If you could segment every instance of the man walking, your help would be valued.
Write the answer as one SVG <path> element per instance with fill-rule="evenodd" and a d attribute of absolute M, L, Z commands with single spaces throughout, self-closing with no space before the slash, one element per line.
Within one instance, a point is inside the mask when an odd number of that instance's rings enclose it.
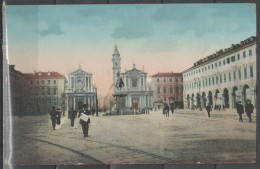
<path fill-rule="evenodd" d="M 77 116 L 76 111 L 72 110 L 74 109 L 72 107 L 69 111 L 69 115 L 71 120 L 71 127 L 74 127 L 74 121 L 76 117 Z"/>
<path fill-rule="evenodd" d="M 239 121 L 242 122 L 243 122 L 242 114 L 244 114 L 244 108 L 242 104 L 241 105 L 241 101 L 240 100 L 236 106 L 237 112 L 239 115 Z"/>
<path fill-rule="evenodd" d="M 208 115 L 209 119 L 210 117 L 210 112 L 212 109 L 210 104 L 208 102 L 208 106 L 207 104 L 206 108 Z"/>
<path fill-rule="evenodd" d="M 171 105 L 171 109 L 172 115 L 174 112 L 174 107 L 175 106 Z"/>
<path fill-rule="evenodd" d="M 60 122 L 61 116 L 61 108 L 57 108 L 57 125 L 60 125 L 61 121 Z"/>
<path fill-rule="evenodd" d="M 90 119 L 91 112 L 87 110 L 87 106 L 85 103 L 83 106 L 83 109 L 80 113 L 80 120 L 79 124 L 80 123 L 82 127 L 83 135 L 84 137 L 88 137 L 89 136 L 88 134 Z"/>
<path fill-rule="evenodd" d="M 251 114 L 253 113 L 254 107 L 251 103 L 250 100 L 248 100 L 246 105 L 245 108 L 245 112 L 246 112 L 249 119 L 249 122 L 252 122 Z"/>
<path fill-rule="evenodd" d="M 52 110 L 49 112 L 51 121 L 52 121 L 52 125 L 54 131 L 55 130 L 57 115 L 57 113 L 54 106 L 52 106 Z"/>
<path fill-rule="evenodd" d="M 164 107 L 164 111 L 166 115 L 166 118 L 168 116 L 169 118 L 169 107 L 167 103 L 166 103 Z"/>

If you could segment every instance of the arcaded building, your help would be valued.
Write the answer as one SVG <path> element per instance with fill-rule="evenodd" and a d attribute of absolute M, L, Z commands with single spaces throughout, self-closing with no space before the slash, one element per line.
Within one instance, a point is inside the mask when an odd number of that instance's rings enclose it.
<path fill-rule="evenodd" d="M 228 48 L 222 49 L 215 53 L 198 61 L 190 68 L 184 71 L 183 70 L 184 87 L 184 91 L 183 91 L 185 108 L 193 109 L 193 108 L 198 106 L 205 107 L 208 103 L 214 107 L 219 105 L 223 106 L 223 105 L 227 108 L 234 108 L 239 100 L 245 105 L 246 101 L 250 100 L 255 107 L 256 105 L 256 72 L 257 74 L 256 65 L 256 37 L 251 37 L 247 39 L 242 41 L 238 44 L 233 44 Z"/>

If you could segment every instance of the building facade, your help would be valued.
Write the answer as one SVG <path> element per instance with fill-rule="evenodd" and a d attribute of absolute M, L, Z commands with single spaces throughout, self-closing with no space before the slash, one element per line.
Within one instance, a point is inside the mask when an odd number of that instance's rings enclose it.
<path fill-rule="evenodd" d="M 25 83 L 25 79 L 24 74 L 19 71 L 18 72 L 15 68 L 15 65 L 9 65 L 10 80 L 11 98 L 12 115 L 24 115 L 25 111 L 25 106 L 24 102 L 25 98 L 25 93 L 24 89 Z"/>
<path fill-rule="evenodd" d="M 200 107 L 204 108 L 208 103 L 214 107 L 217 106 L 223 105 L 227 108 L 234 108 L 239 100 L 245 105 L 246 101 L 250 100 L 255 107 L 256 105 L 256 37 L 251 37 L 247 39 L 242 41 L 238 44 L 232 44 L 230 48 L 223 49 L 207 57 L 200 60 L 194 64 L 194 66 L 188 69 L 183 72 L 184 84 L 184 92 L 183 90 L 185 108 L 193 109 L 195 107 Z"/>
<path fill-rule="evenodd" d="M 96 109 L 97 96 L 96 89 L 92 84 L 92 74 L 86 72 L 82 70 L 80 66 L 79 66 L 78 70 L 75 71 L 69 74 L 68 73 L 66 85 L 67 111 L 71 108 L 75 109 L 73 110 L 78 110 L 82 109 L 83 104 L 87 104 L 88 108 L 91 109 L 93 108 Z"/>
<path fill-rule="evenodd" d="M 154 103 L 154 108 L 159 109 L 163 106 L 164 103 L 166 103 L 177 108 L 183 108 L 183 78 L 182 73 L 177 73 L 169 72 L 167 73 L 158 73 L 152 76 L 151 79 L 151 86 L 153 91 Z"/>
<path fill-rule="evenodd" d="M 132 70 L 128 70 L 123 73 L 121 73 L 121 58 L 116 45 L 115 47 L 112 60 L 113 66 L 113 84 L 116 86 L 117 81 L 120 76 L 124 82 L 124 86 L 120 89 L 114 87 L 114 93 L 117 94 L 124 94 L 126 95 L 125 100 L 123 100 L 124 103 L 126 108 L 138 110 L 139 109 L 148 108 L 152 108 L 153 104 L 152 96 L 153 94 L 152 90 L 147 87 L 147 73 L 143 71 L 136 68 L 134 63 Z"/>
<path fill-rule="evenodd" d="M 28 73 L 24 74 L 25 78 L 25 98 L 26 113 L 32 115 L 43 114 L 48 113 L 51 109 L 52 106 L 59 107 L 62 109 L 66 108 L 65 107 L 65 93 L 64 95 L 65 87 L 65 76 L 64 76 L 57 72 L 38 72 L 34 71 L 34 73 Z"/>

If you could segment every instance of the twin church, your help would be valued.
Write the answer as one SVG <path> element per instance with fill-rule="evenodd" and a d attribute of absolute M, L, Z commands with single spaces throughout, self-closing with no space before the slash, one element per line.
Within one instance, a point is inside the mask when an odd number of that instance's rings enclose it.
<path fill-rule="evenodd" d="M 114 94 L 124 94 L 125 96 L 123 102 L 125 108 L 130 109 L 137 109 L 135 110 L 146 108 L 152 108 L 152 99 L 153 93 L 147 86 L 147 73 L 143 71 L 138 69 L 133 64 L 133 68 L 122 73 L 121 70 L 121 58 L 117 47 L 116 45 L 114 51 L 112 59 L 113 66 L 112 68 L 113 72 L 113 76 Z M 71 108 L 76 109 L 76 110 L 81 109 L 83 104 L 87 104 L 90 109 L 94 108 L 95 109 L 97 105 L 97 91 L 96 87 L 92 83 L 92 74 L 84 71 L 80 66 L 77 70 L 68 74 L 67 78 L 68 80 L 66 83 L 66 90 L 65 90 L 67 101 L 67 111 Z M 122 78 L 124 85 L 119 90 L 116 85 L 118 78 Z"/>

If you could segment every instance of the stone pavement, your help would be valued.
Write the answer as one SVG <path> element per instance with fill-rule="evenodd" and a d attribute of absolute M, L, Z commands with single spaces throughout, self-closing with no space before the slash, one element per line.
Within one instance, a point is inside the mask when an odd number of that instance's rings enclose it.
<path fill-rule="evenodd" d="M 14 132 L 13 139 L 13 164 L 38 164 L 54 164 L 58 165 L 65 164 L 173 164 L 192 164 L 197 163 L 210 164 L 215 163 L 254 162 L 256 157 L 256 113 L 253 114 L 253 122 L 249 123 L 245 113 L 243 123 L 238 121 L 238 116 L 234 110 L 218 111 L 213 111 L 209 119 L 205 110 L 201 111 L 195 110 L 177 110 L 169 117 L 165 117 L 161 111 L 154 111 L 149 114 L 137 115 L 111 116 L 92 116 L 89 132 L 91 137 L 83 138 L 82 130 L 79 122 L 79 118 L 75 118 L 75 127 L 70 127 L 70 120 L 66 119 L 59 130 L 52 130 L 51 123 L 49 116 L 43 116 L 13 117 L 13 124 Z"/>

